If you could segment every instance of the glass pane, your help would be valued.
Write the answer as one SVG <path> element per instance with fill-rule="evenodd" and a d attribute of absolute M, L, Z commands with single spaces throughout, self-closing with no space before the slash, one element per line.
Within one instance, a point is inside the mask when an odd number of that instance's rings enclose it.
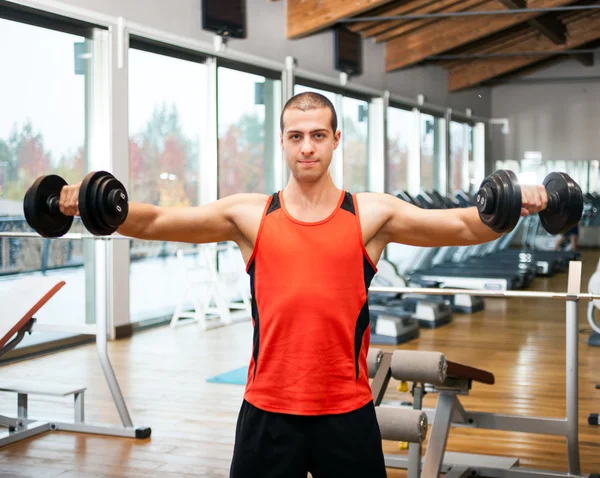
<path fill-rule="evenodd" d="M 344 163 L 343 169 L 344 179 L 344 189 L 352 193 L 364 191 L 368 190 L 369 179 L 368 160 L 368 102 L 347 97 L 343 97 L 343 128 L 342 132 Z"/>
<path fill-rule="evenodd" d="M 420 130 L 421 134 L 421 161 L 420 165 L 421 189 L 433 189 L 437 191 L 443 191 L 445 182 L 445 120 L 428 114 L 421 113 L 421 126 Z"/>
<path fill-rule="evenodd" d="M 81 181 L 87 170 L 86 131 L 87 121 L 86 98 L 92 95 L 88 72 L 92 62 L 92 41 L 81 37 L 6 20 L 0 18 L 0 63 L 3 67 L 0 94 L 0 232 L 31 231 L 23 216 L 23 201 L 26 191 L 40 175 L 58 174 L 70 183 Z M 53 299 L 35 315 L 40 323 L 59 323 L 78 324 L 93 323 L 93 312 L 86 315 L 86 268 L 92 264 L 93 257 L 80 241 L 25 238 L 1 238 L 0 243 L 0 290 L 7 290 L 17 280 L 39 275 L 45 270 L 50 275 L 56 273 L 67 283 Z M 65 335 L 34 332 L 31 336 L 27 335 L 19 347 L 48 341 Z M 84 232 L 80 220 L 76 218 L 70 232 Z M 93 284 L 87 282 L 88 289 L 93 290 Z"/>
<path fill-rule="evenodd" d="M 171 207 L 195 206 L 199 204 L 200 190 L 199 170 L 201 133 L 206 130 L 206 99 L 207 69 L 205 65 L 139 50 L 131 49 L 129 53 L 129 94 L 130 178 L 129 193 L 131 201 Z M 175 256 L 178 250 L 195 248 L 194 245 L 132 240 L 130 248 L 131 265 L 130 274 L 130 309 L 132 321 L 138 321 L 172 314 L 180 296 L 180 265 Z"/>
<path fill-rule="evenodd" d="M 599 173 L 599 168 L 600 162 L 596 160 L 590 161 L 589 176 L 589 191 L 590 193 L 599 191 L 599 183 L 598 179 Z"/>
<path fill-rule="evenodd" d="M 238 193 L 273 193 L 275 186 L 275 148 L 278 142 L 279 104 L 277 97 L 281 95 L 280 82 L 244 72 L 221 67 L 218 70 L 218 133 L 219 139 L 218 192 L 219 198 Z"/>
<path fill-rule="evenodd" d="M 415 121 L 413 112 L 411 111 L 390 107 L 388 111 L 387 133 L 388 143 L 388 161 L 386 175 L 386 192 L 396 195 L 398 191 L 407 189 L 408 181 L 407 183 L 410 148 L 416 133 L 414 125 Z"/>
<path fill-rule="evenodd" d="M 465 178 L 464 168 L 468 168 L 469 143 L 467 140 L 467 124 L 450 121 L 450 189 L 449 193 L 453 196 L 456 191 L 465 189 L 468 194 L 468 180 L 465 185 L 464 176 Z"/>

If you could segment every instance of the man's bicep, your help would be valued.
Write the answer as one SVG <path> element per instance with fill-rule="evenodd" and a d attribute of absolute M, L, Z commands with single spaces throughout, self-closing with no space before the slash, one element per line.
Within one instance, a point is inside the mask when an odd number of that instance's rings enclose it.
<path fill-rule="evenodd" d="M 234 241 L 238 239 L 239 231 L 232 216 L 232 211 L 244 198 L 230 196 L 202 206 L 181 208 L 177 207 L 163 207 L 159 208 L 152 235 L 172 242 L 209 243 L 227 241 Z"/>

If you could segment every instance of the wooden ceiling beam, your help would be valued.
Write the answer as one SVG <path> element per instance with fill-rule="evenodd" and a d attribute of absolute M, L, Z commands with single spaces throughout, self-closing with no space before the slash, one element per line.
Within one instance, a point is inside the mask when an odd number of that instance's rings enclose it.
<path fill-rule="evenodd" d="M 556 44 L 564 44 L 566 41 L 566 35 L 567 31 L 565 25 L 555 14 L 552 13 L 531 19 L 527 22 L 530 26 L 546 36 Z M 501 4 L 510 9 L 527 9 L 527 2 L 524 0 L 498 0 Z"/>
<path fill-rule="evenodd" d="M 550 56 L 523 56 L 502 57 L 479 59 L 474 59 L 467 63 L 449 70 L 448 79 L 448 85 L 449 91 L 457 91 L 478 85 L 485 81 L 546 59 Z M 508 47 L 500 52 L 509 54 L 523 52 L 547 53 L 567 51 L 581 46 L 600 38 L 600 30 L 598 26 L 600 22 L 600 12 L 590 12 L 583 16 L 568 20 L 564 20 L 568 28 L 569 34 L 567 43 L 563 45 L 557 45 L 546 37 L 532 38 L 522 41 L 516 46 Z"/>
<path fill-rule="evenodd" d="M 386 45 L 386 71 L 392 71 L 416 64 L 430 56 L 437 55 L 501 31 L 540 16 L 535 13 L 516 13 L 512 15 L 488 15 L 472 17 L 454 17 L 441 20 L 425 27 L 389 41 Z M 531 0 L 528 6 L 532 8 L 553 7 L 570 4 L 573 0 Z M 499 8 L 495 0 L 482 5 L 472 10 L 484 12 L 495 11 Z"/>
<path fill-rule="evenodd" d="M 413 14 L 419 9 L 429 5 L 435 4 L 439 0 L 409 0 L 397 5 L 391 5 L 383 10 L 378 11 L 375 15 L 378 16 L 389 16 Z M 354 22 L 349 24 L 348 28 L 353 31 L 362 33 L 363 31 L 380 26 L 385 22 L 373 21 L 367 21 L 363 22 Z M 370 17 L 373 16 L 370 11 L 367 15 Z"/>
<path fill-rule="evenodd" d="M 287 2 L 287 35 L 288 39 L 296 39 L 304 37 L 330 27 L 340 20 L 355 16 L 391 2 L 393 0 L 325 0 L 293 0 Z"/>
<path fill-rule="evenodd" d="M 375 37 L 376 42 L 388 41 L 394 38 L 405 34 L 431 24 L 440 20 L 435 18 L 433 19 L 426 19 L 411 21 L 407 21 L 400 23 L 396 28 L 383 30 L 378 34 Z M 489 0 L 459 0 L 451 2 L 449 6 L 439 11 L 447 12 L 449 13 L 454 12 L 467 11 L 483 4 Z"/>
<path fill-rule="evenodd" d="M 381 34 L 402 25 L 409 25 L 422 22 L 422 20 L 397 20 L 383 21 L 379 22 L 373 22 L 373 24 L 362 32 L 363 37 L 370 37 Z M 465 0 L 438 0 L 438 1 L 424 5 L 423 7 L 412 11 L 410 14 L 419 15 L 431 13 L 437 13 L 445 10 L 446 7 L 459 3 L 464 3 Z"/>

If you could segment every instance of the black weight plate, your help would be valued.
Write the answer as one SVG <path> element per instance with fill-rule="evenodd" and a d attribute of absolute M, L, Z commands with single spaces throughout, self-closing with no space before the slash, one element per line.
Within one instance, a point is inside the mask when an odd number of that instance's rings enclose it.
<path fill-rule="evenodd" d="M 82 182 L 79 193 L 79 210 L 83 224 L 90 233 L 97 236 L 102 235 L 102 229 L 96 218 L 95 203 L 95 188 L 97 181 L 110 174 L 104 171 L 96 171 L 88 174 Z"/>
<path fill-rule="evenodd" d="M 490 212 L 479 211 L 480 217 L 483 223 L 494 230 L 497 218 L 496 212 L 498 207 L 497 196 L 497 186 L 495 182 L 495 175 L 493 174 L 484 179 L 480 186 L 480 189 L 477 196 L 478 205 L 485 190 L 487 189 L 487 194 L 485 194 L 485 210 Z M 491 197 L 489 194 L 491 191 Z"/>
<path fill-rule="evenodd" d="M 59 197 L 62 188 L 68 184 L 60 176 L 54 175 L 48 175 L 38 178 L 28 190 L 25 195 L 23 205 L 25 218 L 30 227 L 44 237 L 51 238 L 60 237 L 67 233 L 71 227 L 73 222 L 73 217 L 64 215 L 59 212 L 55 214 L 50 213 L 47 202 L 49 197 L 53 195 Z"/>
<path fill-rule="evenodd" d="M 99 195 L 101 207 L 100 210 L 100 217 L 103 224 L 106 224 L 107 228 L 113 229 L 113 233 L 125 220 L 128 212 L 127 201 L 127 197 L 123 185 L 114 177 L 102 183 L 99 188 Z M 119 197 L 119 203 L 115 204 L 111 199 L 116 193 Z M 119 207 L 120 211 L 115 208 Z M 114 192 L 115 194 L 110 194 Z"/>
<path fill-rule="evenodd" d="M 487 212 L 480 210 L 480 217 L 483 223 L 496 232 L 501 233 L 505 233 L 511 231 L 517 224 L 520 216 L 521 202 L 521 190 L 516 177 L 511 171 L 499 170 L 484 179 L 481 185 L 480 192 L 481 194 L 484 188 L 488 188 L 492 193 L 492 198 L 487 197 L 487 201 L 492 201 L 492 207 L 488 203 L 485 209 Z"/>
<path fill-rule="evenodd" d="M 98 226 L 101 231 L 101 235 L 108 235 L 113 233 L 112 227 L 105 220 L 105 206 L 102 197 L 103 193 L 102 192 L 105 185 L 110 183 L 112 176 L 104 176 L 97 181 L 92 185 L 93 189 L 92 193 L 94 198 L 93 206 L 94 218 Z"/>
<path fill-rule="evenodd" d="M 506 183 L 510 184 L 510 188 L 508 188 L 509 197 L 511 198 L 511 204 L 507 207 L 506 214 L 505 232 L 509 232 L 513 230 L 518 223 L 521 216 L 522 202 L 522 192 L 516 174 L 511 171 L 502 171 L 502 175 Z"/>
<path fill-rule="evenodd" d="M 541 223 L 545 230 L 552 235 L 563 234 L 580 222 L 583 211 L 583 195 L 580 187 L 572 178 L 565 173 L 554 172 L 547 175 L 543 182 L 548 195 L 555 194 L 560 198 L 556 209 L 547 209 L 539 213 Z"/>

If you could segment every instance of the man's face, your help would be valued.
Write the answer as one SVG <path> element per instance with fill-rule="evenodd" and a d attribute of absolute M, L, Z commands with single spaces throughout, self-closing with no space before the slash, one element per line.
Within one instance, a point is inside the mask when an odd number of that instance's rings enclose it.
<path fill-rule="evenodd" d="M 327 172 L 333 156 L 333 152 L 338 146 L 341 134 L 339 131 L 333 132 L 331 126 L 331 111 L 327 108 L 318 108 L 305 111 L 298 109 L 290 108 L 284 114 L 284 129 L 281 135 L 281 144 L 288 167 L 296 179 L 304 181 L 315 181 L 319 179 Z"/>

